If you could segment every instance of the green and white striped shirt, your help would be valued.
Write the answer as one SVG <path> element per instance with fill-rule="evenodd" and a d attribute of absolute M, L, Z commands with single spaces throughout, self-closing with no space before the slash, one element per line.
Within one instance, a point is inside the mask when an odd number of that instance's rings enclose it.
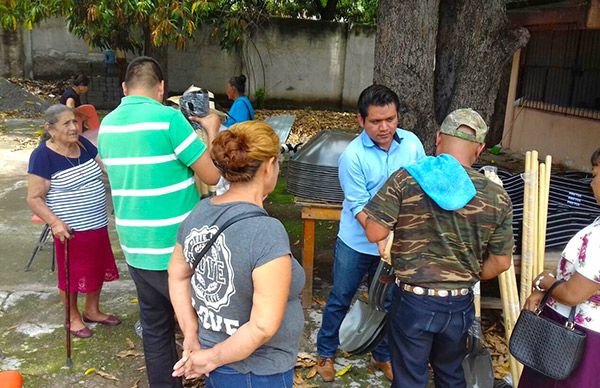
<path fill-rule="evenodd" d="M 189 168 L 206 149 L 185 118 L 181 113 L 150 98 L 139 96 L 125 96 L 118 107 L 104 118 L 100 127 L 98 142 L 99 154 L 109 177 L 114 205 L 116 226 L 122 248 L 128 264 L 136 268 L 148 270 L 166 270 L 176 241 L 176 235 L 179 225 L 188 215 L 199 199 L 195 184 L 193 171 Z"/>

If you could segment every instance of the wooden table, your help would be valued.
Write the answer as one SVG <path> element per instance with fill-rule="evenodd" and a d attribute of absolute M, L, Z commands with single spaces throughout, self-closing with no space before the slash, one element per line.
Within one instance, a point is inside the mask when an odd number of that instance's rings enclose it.
<path fill-rule="evenodd" d="M 340 221 L 341 209 L 341 204 L 322 202 L 311 202 L 305 199 L 295 198 L 295 203 L 301 206 L 301 217 L 303 221 L 303 250 L 302 265 L 304 269 L 306 278 L 305 286 L 303 291 L 302 302 L 303 307 L 307 308 L 311 306 L 312 302 L 313 275 L 315 247 L 315 220 L 323 220 Z"/>

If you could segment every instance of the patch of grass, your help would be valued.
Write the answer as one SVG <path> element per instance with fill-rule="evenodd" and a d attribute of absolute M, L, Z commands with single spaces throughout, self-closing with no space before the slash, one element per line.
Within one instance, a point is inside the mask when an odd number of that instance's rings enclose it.
<path fill-rule="evenodd" d="M 279 179 L 273 192 L 269 195 L 268 199 L 274 203 L 279 204 L 294 204 L 294 199 L 293 195 L 286 193 L 287 182 L 286 178 L 280 175 Z"/>
<path fill-rule="evenodd" d="M 298 240 L 302 239 L 303 229 L 303 225 L 301 220 L 281 219 L 282 222 L 287 231 L 289 236 L 292 243 Z"/>

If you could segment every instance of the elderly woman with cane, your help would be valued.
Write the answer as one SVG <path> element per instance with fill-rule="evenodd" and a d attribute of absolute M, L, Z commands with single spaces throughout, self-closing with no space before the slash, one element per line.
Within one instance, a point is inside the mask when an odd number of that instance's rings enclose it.
<path fill-rule="evenodd" d="M 108 235 L 105 188 L 101 179 L 102 173 L 97 160 L 97 149 L 93 144 L 79 134 L 73 109 L 63 105 L 53 105 L 46 112 L 45 135 L 39 146 L 33 152 L 29 161 L 27 203 L 34 213 L 45 221 L 51 228 L 55 242 L 58 272 L 58 286 L 64 304 L 71 306 L 68 314 L 71 334 L 77 337 L 86 338 L 92 336 L 92 332 L 83 322 L 92 322 L 112 326 L 119 324 L 120 320 L 113 315 L 103 313 L 100 309 L 99 302 L 101 289 L 104 282 L 118 279 L 118 274 Z M 70 277 L 66 279 L 65 252 L 64 242 L 69 241 L 70 259 L 69 267 Z M 86 293 L 85 311 L 80 313 L 77 306 L 77 293 Z M 66 299 L 65 290 L 69 295 L 69 300 Z"/>
<path fill-rule="evenodd" d="M 184 338 L 182 358 L 174 365 L 173 375 L 191 378 L 207 375 L 206 387 L 292 387 L 294 367 L 304 322 L 300 299 L 300 295 L 304 282 L 304 272 L 291 253 L 288 236 L 282 224 L 269 216 L 263 208 L 263 201 L 276 185 L 279 169 L 279 140 L 273 129 L 263 122 L 251 121 L 235 125 L 218 134 L 210 151 L 215 164 L 231 186 L 224 194 L 202 200 L 180 226 L 176 245 L 169 267 L 169 292 Z"/>
<path fill-rule="evenodd" d="M 600 387 L 600 375 L 597 370 L 597 364 L 600 357 L 600 217 L 577 233 L 568 243 L 563 251 L 556 272 L 545 271 L 539 274 L 533 282 L 534 291 L 526 301 L 524 308 L 534 311 L 539 308 L 546 290 L 559 280 L 564 282 L 556 286 L 551 296 L 541 314 L 546 317 L 561 324 L 566 322 L 572 307 L 576 306 L 574 322 L 577 328 L 586 333 L 586 343 L 579 365 L 566 380 L 554 380 L 539 373 L 526 366 L 519 382 L 519 388 L 552 387 Z M 591 155 L 591 160 L 593 176 L 591 185 L 596 201 L 600 204 L 600 147 Z"/>

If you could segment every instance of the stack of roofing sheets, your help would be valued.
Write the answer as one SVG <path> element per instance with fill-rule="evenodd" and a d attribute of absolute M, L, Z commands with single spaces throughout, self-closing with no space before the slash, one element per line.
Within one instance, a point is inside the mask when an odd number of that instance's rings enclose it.
<path fill-rule="evenodd" d="M 355 138 L 356 134 L 345 132 L 328 130 L 320 132 L 304 146 L 290 160 L 288 165 L 287 190 L 291 194 L 308 199 L 332 202 L 343 202 L 344 196 L 339 183 L 338 170 L 338 159 L 349 143 Z"/>

